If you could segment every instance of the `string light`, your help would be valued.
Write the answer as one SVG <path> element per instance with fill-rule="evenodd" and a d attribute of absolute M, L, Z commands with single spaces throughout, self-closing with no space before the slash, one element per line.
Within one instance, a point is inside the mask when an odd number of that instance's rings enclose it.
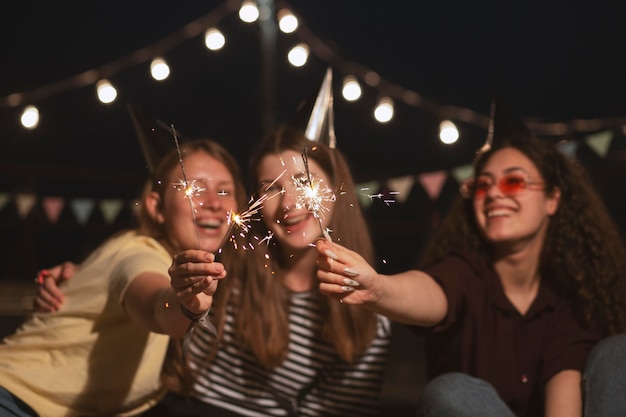
<path fill-rule="evenodd" d="M 243 2 L 239 11 L 239 16 L 242 21 L 248 23 L 252 23 L 256 21 L 259 17 L 259 11 L 255 2 L 253 1 L 247 0 Z"/>
<path fill-rule="evenodd" d="M 382 97 L 378 102 L 374 110 L 374 116 L 377 121 L 381 123 L 388 123 L 393 118 L 394 114 L 394 110 L 393 101 L 388 97 Z"/>
<path fill-rule="evenodd" d="M 346 100 L 351 102 L 358 100 L 361 96 L 362 92 L 361 87 L 356 78 L 356 77 L 349 75 L 344 78 L 343 82 L 342 95 Z"/>
<path fill-rule="evenodd" d="M 103 103 L 106 104 L 112 103 L 117 97 L 117 91 L 109 81 L 105 79 L 101 79 L 103 80 L 98 81 L 96 85 L 98 99 Z"/>
<path fill-rule="evenodd" d="M 289 51 L 287 59 L 295 67 L 303 67 L 308 61 L 311 53 L 345 76 L 342 91 L 343 97 L 348 101 L 355 101 L 362 95 L 361 82 L 370 88 L 377 90 L 378 95 L 387 99 L 380 101 L 374 111 L 375 119 L 382 123 L 390 122 L 394 115 L 393 102 L 398 101 L 440 117 L 444 113 L 446 117 L 487 129 L 489 117 L 471 109 L 437 103 L 411 90 L 380 77 L 378 73 L 358 63 L 348 61 L 331 46 L 312 33 L 309 28 L 301 24 L 302 19 L 293 12 L 288 2 L 284 0 L 276 0 L 278 12 L 276 17 L 281 31 L 285 33 L 295 33 L 301 42 Z M 154 44 L 136 51 L 113 62 L 29 91 L 12 93 L 0 98 L 0 107 L 15 107 L 40 100 L 50 96 L 96 83 L 99 100 L 109 104 L 117 98 L 117 90 L 106 80 L 98 81 L 103 67 L 108 77 L 131 67 L 152 59 L 151 72 L 154 79 L 165 79 L 169 74 L 169 68 L 165 62 L 159 62 L 160 57 L 151 58 L 153 51 L 158 50 L 161 54 L 181 43 L 204 33 L 205 45 L 211 50 L 218 50 L 225 45 L 226 39 L 220 31 L 210 26 L 217 24 L 237 10 L 241 20 L 251 24 L 259 19 L 259 11 L 254 0 L 225 0 L 208 14 L 199 18 Z M 591 118 L 556 122 L 545 122 L 535 119 L 526 121 L 527 125 L 538 135 L 553 136 L 626 128 L 626 117 Z M 34 118 L 28 122 L 31 130 L 38 126 L 39 112 Z M 156 76 L 153 67 L 161 68 Z"/>
<path fill-rule="evenodd" d="M 295 67 L 301 67 L 305 65 L 308 59 L 309 55 L 309 46 L 303 43 L 300 43 L 292 48 L 288 53 L 287 57 L 289 62 Z"/>
<path fill-rule="evenodd" d="M 451 120 L 445 120 L 440 123 L 440 128 L 439 137 L 442 143 L 447 144 L 452 144 L 456 142 L 459 138 L 459 132 L 456 126 Z"/>
<path fill-rule="evenodd" d="M 159 57 L 153 59 L 150 66 L 151 75 L 155 80 L 160 81 L 164 80 L 170 75 L 170 70 L 168 65 L 163 58 Z"/>
<path fill-rule="evenodd" d="M 37 127 L 39 123 L 39 113 L 38 108 L 32 105 L 28 105 L 24 110 L 20 118 L 22 126 L 27 129 L 31 130 Z"/>
<path fill-rule="evenodd" d="M 224 47 L 226 41 L 225 37 L 222 32 L 215 28 L 209 28 L 205 33 L 205 44 L 208 49 L 213 51 L 218 50 Z"/>
<path fill-rule="evenodd" d="M 287 34 L 292 33 L 297 29 L 299 24 L 298 20 L 292 12 L 288 9 L 280 9 L 277 15 L 279 28 L 282 32 Z"/>

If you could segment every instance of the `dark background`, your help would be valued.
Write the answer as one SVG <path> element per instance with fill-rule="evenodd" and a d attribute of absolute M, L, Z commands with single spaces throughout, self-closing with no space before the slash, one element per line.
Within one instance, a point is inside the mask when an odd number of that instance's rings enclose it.
<path fill-rule="evenodd" d="M 291 35 L 279 33 L 269 44 L 259 23 L 245 24 L 237 16 L 238 1 L 123 2 L 116 0 L 105 2 L 18 2 L 0 27 L 3 41 L 0 87 L 0 192 L 5 194 L 32 193 L 39 199 L 26 219 L 19 216 L 13 200 L 0 210 L 0 279 L 29 281 L 37 269 L 68 259 L 78 261 L 108 234 L 132 224 L 132 209 L 126 205 L 113 223 L 106 223 L 97 209 L 84 225 L 76 220 L 69 205 L 70 199 L 135 198 L 147 171 L 126 106 L 129 102 L 176 128 L 185 136 L 210 136 L 222 142 L 245 168 L 249 150 L 272 123 L 292 120 L 301 101 L 316 93 L 327 66 L 333 67 L 337 144 L 350 161 L 357 182 L 378 180 L 383 193 L 387 179 L 453 169 L 470 162 L 486 135 L 485 122 L 493 92 L 498 91 L 512 108 L 548 141 L 570 140 L 579 144 L 576 157 L 588 168 L 621 227 L 624 222 L 624 128 L 626 113 L 625 66 L 621 58 L 626 47 L 626 34 L 621 21 L 624 9 L 615 2 L 567 1 L 531 2 L 513 6 L 488 1 L 404 2 L 310 0 L 276 1 L 275 11 L 287 5 L 300 17 L 300 31 Z M 417 181 L 402 202 L 389 205 L 376 201 L 366 208 L 383 267 L 392 272 L 410 265 L 430 229 L 456 194 L 457 183 L 449 176 L 439 198 L 430 199 Z M 97 101 L 94 85 L 71 86 L 72 77 L 94 69 L 118 88 L 118 99 L 108 106 Z M 364 94 L 361 100 L 351 104 L 340 98 L 340 81 L 346 73 L 362 76 L 371 70 L 379 74 L 382 82 L 370 87 L 361 80 Z M 395 98 L 396 115 L 389 124 L 374 123 L 372 113 L 376 99 L 384 94 Z M 293 68 L 286 62 L 286 50 L 304 39 L 314 51 L 305 67 Z M 437 138 L 438 123 L 446 117 L 456 122 L 462 135 L 456 145 L 444 146 Z M 615 134 L 608 153 L 600 156 L 585 145 L 586 135 L 609 130 Z M 47 221 L 39 200 L 47 196 L 62 196 L 67 204 L 58 222 Z M 207 26 L 217 26 L 228 38 L 225 49 L 213 53 L 204 46 L 202 34 Z M 19 127 L 19 114 L 26 103 L 40 107 L 41 125 L 31 132 Z M 157 82 L 148 75 L 149 60 L 158 54 L 166 57 L 172 71 L 167 81 Z M 205 26 L 191 38 L 181 30 L 192 21 Z M 19 92 L 23 100 L 16 106 L 10 105 L 9 97 Z M 143 59 L 135 59 L 135 51 L 145 52 Z"/>
<path fill-rule="evenodd" d="M 471 161 L 477 148 L 484 143 L 490 102 L 494 90 L 545 140 L 576 143 L 576 158 L 586 167 L 623 233 L 626 229 L 626 107 L 624 2 L 580 0 L 527 1 L 522 3 L 482 0 L 468 1 L 292 0 L 289 6 L 301 19 L 299 32 L 288 35 L 278 32 L 274 41 L 268 42 L 259 23 L 247 24 L 224 8 L 237 9 L 239 1 L 193 0 L 139 2 L 112 0 L 104 2 L 48 1 L 14 2 L 0 25 L 0 194 L 10 198 L 0 209 L 0 305 L 5 315 L 3 333 L 9 332 L 30 307 L 35 271 L 68 260 L 80 261 L 93 247 L 117 230 L 133 225 L 132 203 L 148 173 L 126 106 L 131 102 L 189 137 L 208 136 L 223 142 L 245 168 L 249 151 L 271 123 L 292 120 L 300 103 L 316 92 L 327 67 L 333 67 L 337 145 L 349 160 L 357 182 L 377 181 L 377 191 L 387 195 L 387 180 L 410 175 L 415 183 L 395 204 L 375 200 L 364 208 L 376 243 L 381 271 L 392 272 L 410 267 L 428 235 L 457 194 L 458 184 L 450 174 L 437 198 L 428 197 L 417 176 L 441 170 L 448 172 Z M 398 328 L 385 396 L 389 404 L 411 403 L 422 380 L 419 344 Z M 86 222 L 79 222 L 68 203 L 77 197 L 98 201 L 111 197 L 128 202 L 113 222 L 106 222 L 97 207 Z M 76 75 L 92 70 L 118 87 L 118 101 L 106 106 L 97 100 L 94 85 L 73 86 Z M 388 124 L 377 124 L 372 117 L 373 105 L 382 94 L 394 97 L 396 117 Z M 360 77 L 364 95 L 357 103 L 346 103 L 340 96 L 341 78 L 349 73 Z M 314 50 L 306 66 L 293 69 L 285 59 L 288 49 L 303 40 Z M 454 146 L 441 145 L 437 137 L 439 122 L 447 117 L 456 122 L 462 136 Z M 38 129 L 29 132 L 19 127 L 19 116 L 25 104 L 37 104 L 42 118 Z M 212 53 L 203 45 L 204 28 L 215 25 L 227 36 L 225 49 Z M 164 55 L 172 71 L 167 81 L 156 82 L 149 75 L 149 62 L 155 55 Z M 61 196 L 67 204 L 56 223 L 48 221 L 40 200 L 50 196 Z M 586 142 L 590 134 L 610 131 L 613 137 L 607 153 L 599 156 Z M 20 216 L 14 199 L 23 192 L 33 194 L 37 200 L 27 217 Z M 382 78 L 379 84 L 367 86 L 362 77 L 371 70 Z M 182 29 L 193 21 L 200 25 L 199 35 L 190 37 Z M 9 104 L 17 92 L 23 100 L 16 105 Z M 276 0 L 276 11 L 287 4 Z"/>

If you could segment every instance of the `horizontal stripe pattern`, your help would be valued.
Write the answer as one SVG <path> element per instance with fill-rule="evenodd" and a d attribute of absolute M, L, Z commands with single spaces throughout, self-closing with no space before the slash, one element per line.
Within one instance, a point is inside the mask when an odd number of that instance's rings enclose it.
<path fill-rule="evenodd" d="M 196 329 L 188 354 L 192 368 L 198 373 L 193 395 L 199 400 L 247 416 L 255 417 L 268 416 L 364 416 L 377 415 L 384 371 L 390 343 L 391 325 L 387 318 L 379 316 L 377 335 L 363 355 L 352 364 L 343 363 L 330 344 L 322 341 L 318 338 L 323 320 L 320 309 L 320 294 L 316 291 L 292 293 L 290 312 L 290 325 L 291 339 L 286 360 L 274 370 L 268 371 L 259 366 L 250 352 L 242 350 L 235 341 L 234 326 L 235 316 L 232 306 L 228 306 L 223 340 L 215 360 L 207 368 L 206 359 L 212 336 L 204 327 Z"/>

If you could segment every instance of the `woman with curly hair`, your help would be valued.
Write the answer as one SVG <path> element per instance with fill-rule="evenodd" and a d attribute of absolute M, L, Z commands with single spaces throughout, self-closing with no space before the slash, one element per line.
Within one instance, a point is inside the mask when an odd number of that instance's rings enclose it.
<path fill-rule="evenodd" d="M 360 255 L 339 245 L 325 241 L 318 242 L 320 291 L 347 304 L 359 304 L 370 310 L 412 326 L 425 337 L 430 381 L 425 388 L 419 406 L 419 416 L 624 416 L 626 401 L 623 393 L 626 378 L 626 253 L 617 228 L 581 168 L 548 143 L 532 136 L 525 126 L 506 130 L 507 123 L 496 116 L 495 137 L 478 154 L 474 164 L 475 176 L 461 185 L 462 198 L 450 211 L 430 242 L 417 269 L 390 276 L 376 273 Z M 347 269 L 360 284 L 352 292 L 341 289 Z"/>

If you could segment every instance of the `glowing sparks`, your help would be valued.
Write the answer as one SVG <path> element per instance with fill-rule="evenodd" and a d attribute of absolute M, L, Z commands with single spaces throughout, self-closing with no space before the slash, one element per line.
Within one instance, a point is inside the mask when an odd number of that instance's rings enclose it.
<path fill-rule="evenodd" d="M 219 248 L 218 253 L 222 252 L 223 245 L 228 241 L 232 242 L 236 250 L 239 247 L 237 243 L 236 235 L 243 237 L 249 232 L 251 226 L 250 222 L 254 220 L 261 220 L 256 216 L 263 207 L 263 203 L 270 197 L 266 194 L 264 194 L 256 200 L 252 198 L 249 200 L 247 208 L 241 212 L 229 211 L 227 220 L 229 228 Z M 255 249 L 250 241 L 246 246 L 242 246 L 243 249 Z"/>
<path fill-rule="evenodd" d="M 325 238 L 329 241 L 331 240 L 328 230 L 323 229 L 322 221 L 324 213 L 330 210 L 323 203 L 330 202 L 334 203 L 336 199 L 335 193 L 329 188 L 325 186 L 323 180 L 317 177 L 313 178 L 310 172 L 308 161 L 307 149 L 305 147 L 302 157 L 305 168 L 305 176 L 292 177 L 298 195 L 296 204 L 306 208 L 310 212 L 317 218 L 319 224 L 320 230 Z"/>
<path fill-rule="evenodd" d="M 371 200 L 378 199 L 384 202 L 388 206 L 396 202 L 395 196 L 400 194 L 398 191 L 389 191 L 386 193 L 367 194 L 365 191 L 369 191 L 369 187 L 364 187 L 359 190 L 365 193 L 362 194 L 366 196 Z"/>

